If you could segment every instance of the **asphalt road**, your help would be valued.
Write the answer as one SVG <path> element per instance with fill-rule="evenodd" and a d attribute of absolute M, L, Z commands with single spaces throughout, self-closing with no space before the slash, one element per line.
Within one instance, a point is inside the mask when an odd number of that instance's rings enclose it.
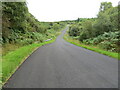
<path fill-rule="evenodd" d="M 43 46 L 38 49 L 28 58 L 8 81 L 4 86 L 4 87 L 15 88 L 117 88 L 118 86 L 118 60 L 114 59 L 109 57 L 92 51 L 73 45 L 67 42 L 62 38 L 64 34 L 68 27 L 65 27 L 67 28 L 63 31 L 61 35 L 59 35 L 57 39 L 54 43 L 46 45 Z"/>

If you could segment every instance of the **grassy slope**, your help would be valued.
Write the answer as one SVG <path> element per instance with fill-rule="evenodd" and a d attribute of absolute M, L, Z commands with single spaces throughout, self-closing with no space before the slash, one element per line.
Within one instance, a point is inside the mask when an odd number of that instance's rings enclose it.
<path fill-rule="evenodd" d="M 16 49 L 18 50 L 13 51 L 2 57 L 2 72 L 3 70 L 2 75 L 2 82 L 4 85 L 5 81 L 7 81 L 9 78 L 16 70 L 24 61 L 31 53 L 39 47 L 43 45 L 48 44 L 54 42 L 55 38 L 54 40 L 52 40 L 42 43 L 39 44 L 37 43 L 26 46 L 24 46 L 20 48 Z"/>
<path fill-rule="evenodd" d="M 112 57 L 116 59 L 118 59 L 118 53 L 107 51 L 103 50 L 98 47 L 93 46 L 89 46 L 81 43 L 77 40 L 75 40 L 68 36 L 68 34 L 65 34 L 64 37 L 65 40 L 75 45 L 88 49 L 102 54 Z M 119 58 L 120 60 L 120 57 Z"/>

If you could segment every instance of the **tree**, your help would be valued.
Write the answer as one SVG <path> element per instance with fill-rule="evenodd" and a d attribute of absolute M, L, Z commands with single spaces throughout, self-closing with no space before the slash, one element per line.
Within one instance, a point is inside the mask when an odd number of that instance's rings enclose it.
<path fill-rule="evenodd" d="M 80 22 L 80 18 L 79 18 L 75 21 Z"/>
<path fill-rule="evenodd" d="M 100 12 L 103 12 L 112 7 L 112 3 L 110 2 L 102 2 L 100 8 Z"/>
<path fill-rule="evenodd" d="M 70 27 L 69 31 L 69 35 L 72 36 L 79 36 L 80 32 L 80 30 L 78 26 L 76 25 L 72 25 L 74 26 Z"/>

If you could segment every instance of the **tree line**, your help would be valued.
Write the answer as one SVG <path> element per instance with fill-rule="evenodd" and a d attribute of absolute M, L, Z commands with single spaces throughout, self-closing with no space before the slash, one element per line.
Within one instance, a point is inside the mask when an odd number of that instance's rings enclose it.
<path fill-rule="evenodd" d="M 119 22 L 118 24 L 119 17 L 118 17 L 120 13 L 118 9 L 118 6 L 114 7 L 113 7 L 111 2 L 102 2 L 100 6 L 99 12 L 97 16 L 97 18 L 78 18 L 73 25 L 72 23 L 69 29 L 69 35 L 75 39 L 76 39 L 85 44 L 92 45 L 96 45 L 103 49 L 110 51 L 118 52 L 119 51 L 120 39 L 120 30 L 118 28 Z"/>
<path fill-rule="evenodd" d="M 17 46 L 22 46 L 30 44 L 37 42 L 42 42 L 47 39 L 52 38 L 54 38 L 56 34 L 59 30 L 65 26 L 64 22 L 39 22 L 30 12 L 29 14 L 28 8 L 26 2 L 2 2 L 2 37 L 0 42 L 3 46 L 3 52 L 4 52 L 6 48 L 8 48 L 10 49 L 12 45 Z M 8 49 L 6 50 L 7 52 L 8 50 Z"/>

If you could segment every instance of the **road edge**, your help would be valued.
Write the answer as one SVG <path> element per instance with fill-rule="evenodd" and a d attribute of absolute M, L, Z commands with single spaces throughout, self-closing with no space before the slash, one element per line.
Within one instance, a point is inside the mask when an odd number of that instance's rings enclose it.
<path fill-rule="evenodd" d="M 2 82 L 2 89 L 3 87 L 7 82 L 14 74 L 21 66 L 27 59 L 27 57 L 28 59 L 30 55 L 31 56 L 36 50 L 45 45 L 53 43 L 55 40 L 54 38 L 54 40 L 50 40 L 50 43 L 48 40 L 47 43 L 43 44 L 42 45 L 37 47 L 33 49 L 31 53 L 24 58 L 23 59 L 22 61 L 21 59 L 21 63 L 15 68 L 4 82 Z"/>
<path fill-rule="evenodd" d="M 74 42 L 69 41 L 66 37 L 67 37 L 66 34 L 65 32 L 63 39 L 69 43 L 75 45 L 79 47 L 85 48 L 85 49 L 93 51 L 97 53 L 102 54 L 115 59 L 120 60 L 119 53 L 115 53 L 119 55 L 115 56 L 113 56 L 109 54 L 109 55 L 105 53 L 101 53 L 100 51 L 95 51 L 97 50 L 90 49 L 90 47 L 79 45 L 81 44 L 77 45 L 79 44 Z M 105 51 L 105 50 L 104 49 L 104 51 Z"/>

